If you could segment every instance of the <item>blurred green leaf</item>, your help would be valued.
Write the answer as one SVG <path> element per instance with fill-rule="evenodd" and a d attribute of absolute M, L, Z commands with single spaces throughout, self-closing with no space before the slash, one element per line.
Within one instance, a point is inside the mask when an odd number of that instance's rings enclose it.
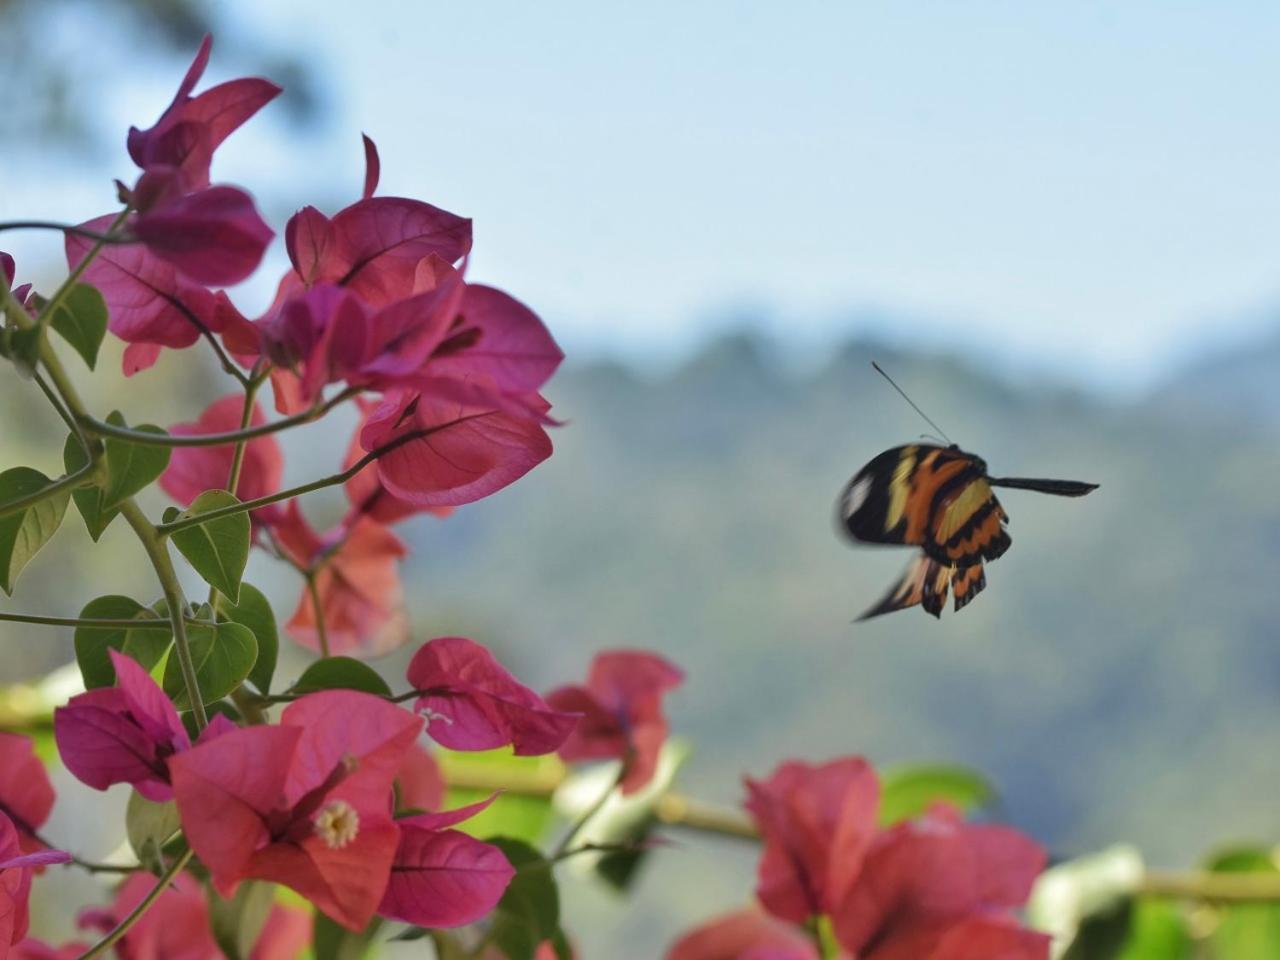
<path fill-rule="evenodd" d="M 504 784 L 528 788 L 523 791 L 514 790 L 500 794 L 489 807 L 456 828 L 480 838 L 501 835 L 536 845 L 543 839 L 552 820 L 551 793 L 563 778 L 564 765 L 556 756 L 516 757 L 508 747 L 498 750 L 466 753 L 437 749 L 435 753 L 444 781 L 448 787 L 446 806 L 452 808 L 483 800 Z"/>
<path fill-rule="evenodd" d="M 207 705 L 220 700 L 235 690 L 248 675 L 257 658 L 257 646 L 253 632 L 242 624 L 227 622 L 212 626 L 188 625 L 187 632 L 191 654 L 202 699 Z M 179 659 L 175 652 L 168 657 L 163 674 L 163 688 L 171 697 L 179 710 L 190 710 L 192 706 L 183 680 Z"/>
<path fill-rule="evenodd" d="M 348 657 L 337 656 L 322 659 L 309 666 L 290 690 L 298 694 L 329 689 L 350 689 L 385 696 L 391 693 L 389 686 L 373 668 L 362 662 Z"/>
<path fill-rule="evenodd" d="M 218 609 L 220 616 L 226 620 L 241 624 L 252 631 L 257 642 L 257 659 L 247 679 L 264 695 L 270 692 L 269 688 L 277 664 L 279 641 L 276 618 L 268 600 L 256 587 L 246 582 L 241 583 L 239 601 L 232 601 L 224 596 L 219 600 Z"/>
<path fill-rule="evenodd" d="M 50 319 L 51 326 L 75 349 L 91 370 L 95 367 L 99 349 L 107 330 L 108 314 L 105 302 L 100 292 L 90 284 L 78 283 L 72 287 Z"/>
<path fill-rule="evenodd" d="M 171 641 L 171 633 L 165 630 L 145 629 L 78 627 L 74 633 L 74 644 L 77 662 L 87 689 L 112 686 L 115 681 L 115 672 L 110 661 L 109 650 L 113 649 L 129 656 L 149 671 L 158 663 Z M 154 609 L 143 606 L 131 598 L 117 595 L 106 595 L 90 601 L 80 612 L 80 618 L 135 620 L 156 620 L 160 617 Z"/>
<path fill-rule="evenodd" d="M 210 923 L 215 940 L 228 960 L 244 960 L 249 957 L 265 925 L 275 899 L 274 885 L 265 882 L 251 880 L 240 883 L 232 897 L 226 899 L 212 891 L 209 897 Z"/>
<path fill-rule="evenodd" d="M 1053 936 L 1059 943 L 1072 944 L 1080 930 L 1094 926 L 1095 917 L 1101 925 L 1087 934 L 1091 944 L 1108 930 L 1107 921 L 1126 911 L 1138 891 L 1145 872 L 1141 854 L 1130 845 L 1116 845 L 1108 849 L 1057 864 L 1044 871 L 1035 883 L 1026 911 L 1030 926 Z"/>
<path fill-rule="evenodd" d="M 1133 912 L 1133 901 L 1126 899 L 1113 905 L 1108 909 L 1091 914 L 1083 919 L 1070 946 L 1060 960 L 1116 960 L 1129 938 L 1131 920 Z"/>
<path fill-rule="evenodd" d="M 996 798 L 996 792 L 989 782 L 978 773 L 959 766 L 941 765 L 915 765 L 889 769 L 881 774 L 882 792 L 879 820 L 883 827 L 920 816 L 934 803 L 943 802 L 953 805 L 966 814 L 974 812 L 990 804 Z"/>
<path fill-rule="evenodd" d="M 1280 904 L 1264 903 L 1247 903 L 1220 906 L 1220 922 L 1208 940 L 1215 960 L 1236 960 L 1240 958 L 1261 958 L 1280 957 Z M 1209 858 L 1205 868 L 1213 872 L 1230 873 L 1259 873 L 1274 874 L 1280 871 L 1266 848 L 1244 846 L 1220 851 Z"/>
<path fill-rule="evenodd" d="M 537 949 L 546 940 L 565 942 L 560 926 L 560 900 L 552 866 L 538 850 L 521 841 L 505 837 L 496 837 L 489 841 L 500 848 L 517 872 L 495 910 L 491 930 L 491 939 L 509 960 L 532 960 Z"/>
<path fill-rule="evenodd" d="M 368 952 L 372 939 L 381 925 L 381 921 L 376 917 L 364 931 L 356 932 L 350 931 L 336 923 L 318 911 L 314 914 L 313 931 L 313 948 L 315 960 L 359 960 Z"/>
<path fill-rule="evenodd" d="M 55 495 L 39 501 L 0 520 L 0 589 L 11 595 L 18 576 L 26 565 L 53 535 L 61 523 L 69 500 L 69 493 L 65 490 Z M 29 467 L 15 467 L 0 473 L 0 506 L 33 494 L 48 486 L 52 482 L 45 475 Z"/>
<path fill-rule="evenodd" d="M 103 511 L 117 508 L 121 503 L 147 487 L 163 473 L 169 462 L 171 450 L 167 447 L 138 444 L 108 436 L 104 441 L 107 470 L 107 480 L 103 489 L 101 504 Z M 106 417 L 108 423 L 118 426 L 128 426 L 119 411 L 114 411 Z M 158 427 L 145 424 L 131 429 L 165 436 L 165 431 Z"/>
<path fill-rule="evenodd" d="M 1141 899 L 1134 904 L 1131 917 L 1129 938 L 1117 956 L 1117 960 L 1192 960 L 1193 944 L 1187 929 L 1185 919 L 1178 905 L 1165 900 Z"/>
<path fill-rule="evenodd" d="M 19 376 L 25 379 L 30 379 L 38 367 L 39 357 L 40 332 L 38 327 L 33 326 L 25 329 L 6 327 L 0 337 L 0 343 L 3 343 L 3 348 L 0 352 L 13 363 Z"/>
<path fill-rule="evenodd" d="M 175 801 L 159 803 L 148 800 L 135 790 L 131 793 L 126 810 L 126 833 L 130 846 L 141 863 L 154 873 L 163 872 L 162 850 L 165 844 L 180 828 L 180 820 Z"/>
<path fill-rule="evenodd" d="M 251 523 L 247 512 L 241 512 L 177 530 L 170 536 L 176 547 L 205 581 L 233 602 L 238 601 L 241 581 L 248 558 L 251 542 Z M 225 490 L 209 490 L 200 494 L 185 511 L 178 512 L 175 507 L 165 511 L 164 518 L 166 524 L 239 504 L 239 499 Z"/>
<path fill-rule="evenodd" d="M 72 497 L 92 540 L 96 543 L 102 534 L 119 513 L 118 508 L 105 509 L 102 502 L 106 491 L 96 484 L 92 486 L 78 487 L 72 491 Z M 64 467 L 69 475 L 84 468 L 89 462 L 88 457 L 75 434 L 69 434 L 64 446 L 63 457 Z"/>

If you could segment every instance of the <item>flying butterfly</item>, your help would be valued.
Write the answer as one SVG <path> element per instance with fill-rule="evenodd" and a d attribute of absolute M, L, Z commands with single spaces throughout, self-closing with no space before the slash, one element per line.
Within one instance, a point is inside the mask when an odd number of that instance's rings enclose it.
<path fill-rule="evenodd" d="M 922 549 L 895 586 L 881 600 L 857 619 L 862 620 L 917 605 L 939 618 L 950 591 L 957 611 L 969 603 L 986 585 L 984 563 L 1002 556 L 1012 543 L 1005 526 L 1010 518 L 992 491 L 994 487 L 1014 488 L 1079 498 L 1097 488 L 1097 484 L 1072 481 L 988 476 L 986 462 L 953 443 L 875 362 L 873 366 L 941 436 L 947 446 L 919 443 L 892 448 L 876 456 L 849 481 L 838 502 L 840 526 L 857 542 L 917 546 Z"/>

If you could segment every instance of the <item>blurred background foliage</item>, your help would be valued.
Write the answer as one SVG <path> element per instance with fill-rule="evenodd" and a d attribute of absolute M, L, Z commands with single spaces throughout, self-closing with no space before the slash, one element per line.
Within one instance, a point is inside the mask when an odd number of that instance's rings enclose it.
<path fill-rule="evenodd" d="M 880 764 L 946 760 L 982 771 L 998 789 L 997 815 L 1034 834 L 1062 861 L 1126 842 L 1153 868 L 1277 869 L 1269 848 L 1280 836 L 1280 684 L 1273 595 L 1280 531 L 1275 479 L 1280 461 L 1280 344 L 1273 317 L 1254 341 L 1202 354 L 1125 397 L 984 361 L 980 344 L 968 355 L 856 336 L 799 359 L 783 339 L 751 332 L 762 311 L 739 306 L 743 330 L 712 338 L 676 364 L 573 358 L 547 393 L 568 425 L 555 433 L 556 455 L 521 483 L 444 521 L 419 517 L 402 529 L 414 552 L 404 571 L 418 640 L 458 632 L 488 644 L 515 673 L 542 690 L 581 674 L 596 649 L 635 646 L 666 652 L 689 672 L 672 705 L 673 728 L 696 748 L 679 773 L 680 788 L 708 800 L 737 804 L 742 773 L 764 774 L 784 757 L 864 753 Z M 147 48 L 167 91 L 205 30 L 220 30 L 219 72 L 265 73 L 286 84 L 289 121 L 301 136 L 324 121 L 324 67 L 236 30 L 217 4 L 156 0 L 113 0 L 92 6 L 102 34 L 50 26 L 87 15 L 90 4 L 73 0 L 0 0 L 0 78 L 10 127 L 31 135 L 2 145 L 57 163 L 107 156 L 119 167 L 122 131 L 93 111 L 92 88 L 124 81 L 112 69 L 121 49 Z M 1096 495 L 1078 502 L 1007 492 L 1014 549 L 989 569 L 987 591 L 970 607 L 937 623 L 913 611 L 859 625 L 849 622 L 885 590 L 907 560 L 901 551 L 852 550 L 834 533 L 834 499 L 849 475 L 881 449 L 916 438 L 922 424 L 868 367 L 877 358 L 961 445 L 982 455 L 996 472 L 1100 482 Z M 565 912 L 588 957 L 650 958 L 681 929 L 750 895 L 755 851 L 741 840 L 684 835 L 643 864 L 625 900 L 599 884 L 571 883 Z M 1259 960 L 1280 954 L 1280 906 L 1232 907 L 1130 899 L 1123 885 L 1105 895 L 1070 958 Z M 71 617 L 90 596 L 121 592 L 148 602 L 156 591 L 136 545 L 117 527 L 96 550 L 72 515 L 54 543 L 33 562 L 8 609 Z M 128 382 L 108 374 L 82 379 L 92 406 L 138 419 L 190 420 L 230 386 L 196 349 Z M 0 462 L 58 471 L 62 428 L 29 383 L 0 379 Z M 0 624 L 0 682 L 32 679 L 72 659 L 70 631 Z M 92 854 L 119 841 L 100 832 L 125 801 L 115 790 L 104 800 L 56 774 L 64 798 L 48 831 Z M 285 439 L 291 481 L 334 469 L 352 423 L 340 415 Z M 300 588 L 294 576 L 258 557 L 248 573 L 287 618 Z M 321 524 L 341 514 L 339 498 L 309 497 L 306 512 Z M 81 903 L 98 881 L 77 877 L 55 899 Z M 376 664 L 393 685 L 402 680 L 407 651 Z M 294 678 L 307 660 L 292 650 L 278 675 Z M 264 197 L 264 206 L 289 210 L 288 187 Z M 19 264 L 25 274 L 54 276 L 58 263 Z M 59 44 L 53 56 L 27 56 L 49 37 Z M 66 924 L 47 901 L 42 922 Z M 100 370 L 119 369 L 108 350 Z"/>

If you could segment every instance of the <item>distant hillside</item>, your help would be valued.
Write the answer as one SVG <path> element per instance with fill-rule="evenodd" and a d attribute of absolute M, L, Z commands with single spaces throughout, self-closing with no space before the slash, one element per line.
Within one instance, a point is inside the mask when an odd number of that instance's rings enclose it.
<path fill-rule="evenodd" d="M 785 756 L 865 752 L 880 762 L 943 759 L 972 763 L 1001 785 L 1006 815 L 1066 854 L 1130 838 L 1161 863 L 1186 863 L 1221 838 L 1280 838 L 1280 668 L 1272 598 L 1280 560 L 1280 505 L 1273 490 L 1280 448 L 1272 434 L 1217 430 L 1211 418 L 1170 416 L 1155 403 L 1119 409 L 1052 386 L 1020 392 L 960 362 L 851 344 L 815 375 L 799 381 L 780 373 L 764 343 L 741 337 L 721 340 L 671 375 L 649 380 L 609 365 L 567 371 L 550 392 L 562 417 L 553 460 L 507 492 L 446 521 L 416 520 L 409 533 L 417 554 L 407 570 L 423 635 L 463 629 L 497 645 L 524 674 L 547 686 L 581 670 L 594 648 L 656 646 L 688 668 L 689 682 L 676 698 L 674 726 L 699 746 L 684 782 L 706 797 L 736 802 L 741 771 L 764 773 Z M 957 616 L 948 610 L 939 624 L 916 610 L 861 625 L 849 621 L 884 590 L 908 559 L 903 551 L 853 548 L 835 536 L 833 500 L 849 475 L 881 449 L 916 438 L 926 428 L 868 366 L 877 356 L 959 443 L 984 455 L 995 471 L 1099 481 L 1101 490 L 1081 501 L 1007 491 L 1014 547 L 990 569 L 988 591 Z M 749 862 L 686 847 L 656 859 L 644 899 L 619 917 L 643 958 L 710 899 L 735 903 L 751 886 Z M 1216 398 L 1205 379 L 1204 406 Z"/>
<path fill-rule="evenodd" d="M 1210 353 L 1179 370 L 1157 389 L 1148 400 L 1151 408 L 1166 415 L 1185 417 L 1206 422 L 1280 425 L 1280 329 L 1246 345 Z"/>

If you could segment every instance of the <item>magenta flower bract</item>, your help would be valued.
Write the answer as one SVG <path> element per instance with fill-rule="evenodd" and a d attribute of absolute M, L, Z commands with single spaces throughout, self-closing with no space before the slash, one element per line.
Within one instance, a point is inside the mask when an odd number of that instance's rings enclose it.
<path fill-rule="evenodd" d="M 666 953 L 666 960 L 820 960 L 812 940 L 801 929 L 776 919 L 759 910 L 748 909 L 714 918 L 685 935 Z"/>
<path fill-rule="evenodd" d="M 746 806 L 759 827 L 765 845 L 758 867 L 757 897 L 772 914 L 801 925 L 814 916 L 830 913 L 844 898 L 859 876 L 865 854 L 876 834 L 880 789 L 878 780 L 870 765 L 860 758 L 846 758 L 818 766 L 795 761 L 781 764 L 766 781 L 746 780 L 748 795 Z"/>
<path fill-rule="evenodd" d="M 414 656 L 407 670 L 408 683 L 422 694 L 414 701 L 414 709 L 427 715 L 427 734 L 449 749 L 475 751 L 511 745 L 517 755 L 539 755 L 555 751 L 572 732 L 580 717 L 573 713 L 555 710 L 530 689 L 521 684 L 483 647 L 463 637 L 443 637 L 426 642 Z"/>
<path fill-rule="evenodd" d="M 399 819 L 400 837 L 390 881 L 378 910 L 378 915 L 428 928 L 449 928 L 473 922 L 487 915 L 498 903 L 515 873 L 500 848 L 449 828 L 475 815 L 488 806 L 494 798 L 456 810 L 416 815 Z"/>
<path fill-rule="evenodd" d="M 170 104 L 156 123 L 148 130 L 130 129 L 127 140 L 128 152 L 136 164 L 144 170 L 158 166 L 173 167 L 181 173 L 185 193 L 201 189 L 209 185 L 209 171 L 214 151 L 236 129 L 281 92 L 281 88 L 267 80 L 256 78 L 237 79 L 216 86 L 193 97 L 192 92 L 207 67 L 213 38 L 206 36 Z"/>
<path fill-rule="evenodd" d="M 353 691 L 333 690 L 306 695 L 284 709 L 278 726 L 257 726 L 226 733 L 171 759 L 170 770 L 182 824 L 188 842 L 211 872 L 214 886 L 228 896 L 242 880 L 254 878 L 285 884 L 312 901 L 321 911 L 349 929 L 363 929 L 384 895 L 400 835 L 391 815 L 393 778 L 422 727 L 420 719 L 378 697 Z"/>
<path fill-rule="evenodd" d="M 171 700 L 134 660 L 112 649 L 109 654 L 116 673 L 117 686 L 92 690 L 75 697 L 54 712 L 54 734 L 62 760 L 73 775 L 95 789 L 104 790 L 115 783 L 130 783 L 146 798 L 162 803 L 172 797 L 167 760 L 175 754 L 191 748 L 190 739 Z"/>
<path fill-rule="evenodd" d="M 0 812 L 9 817 L 18 830 L 23 852 L 33 852 L 44 847 L 33 835 L 49 818 L 55 799 L 55 793 L 44 765 L 35 753 L 34 742 L 30 737 L 0 731 Z"/>
<path fill-rule="evenodd" d="M 30 892 L 32 870 L 42 866 L 70 862 L 70 856 L 62 851 L 48 850 L 23 854 L 17 829 L 7 816 L 0 814 L 0 958 L 6 956 L 11 946 L 23 940 L 28 929 L 29 915 L 28 903 Z"/>
<path fill-rule="evenodd" d="M 186 277 L 201 284 L 230 285 L 248 278 L 257 268 L 274 233 L 262 219 L 248 193 L 230 186 L 213 186 L 159 205 L 134 216 L 130 222 L 131 231 L 153 255 L 175 266 Z"/>
<path fill-rule="evenodd" d="M 646 785 L 654 775 L 660 750 L 667 737 L 667 723 L 662 711 L 662 696 L 682 682 L 684 673 L 663 658 L 646 652 L 619 650 L 599 654 L 593 659 L 585 686 L 564 686 L 546 695 L 547 702 L 555 709 L 583 714 L 577 728 L 558 751 L 565 761 L 617 759 L 625 764 L 620 786 L 624 794 L 632 793 Z"/>

